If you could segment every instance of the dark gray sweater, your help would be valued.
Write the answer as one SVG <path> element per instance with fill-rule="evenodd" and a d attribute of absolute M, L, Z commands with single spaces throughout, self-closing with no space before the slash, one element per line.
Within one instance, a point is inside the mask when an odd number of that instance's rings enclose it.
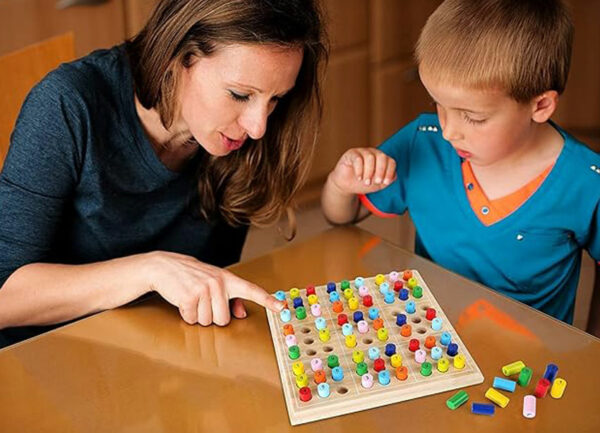
<path fill-rule="evenodd" d="M 208 223 L 195 217 L 190 202 L 194 192 L 194 174 L 201 159 L 199 154 L 183 172 L 172 172 L 162 164 L 145 135 L 135 110 L 132 76 L 123 45 L 107 50 L 96 51 L 83 58 L 61 66 L 49 74 L 30 92 L 20 112 L 0 178 L 0 287 L 17 268 L 29 263 L 42 262 L 77 264 L 95 262 L 155 250 L 165 250 L 191 255 L 205 262 L 221 266 L 229 265 L 239 259 L 247 227 L 234 229 L 221 222 Z M 3 331 L 4 336 L 23 330 L 12 329 Z"/>

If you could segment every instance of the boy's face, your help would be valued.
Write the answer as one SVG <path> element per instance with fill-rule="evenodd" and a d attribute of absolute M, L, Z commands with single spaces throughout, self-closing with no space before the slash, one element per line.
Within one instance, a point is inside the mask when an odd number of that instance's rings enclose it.
<path fill-rule="evenodd" d="M 519 103 L 499 90 L 478 90 L 442 84 L 436 80 L 434 74 L 420 70 L 421 81 L 435 102 L 444 138 L 452 144 L 459 156 L 469 160 L 473 166 L 487 166 L 504 161 L 509 161 L 527 148 L 531 143 L 532 107 L 528 104 Z"/>

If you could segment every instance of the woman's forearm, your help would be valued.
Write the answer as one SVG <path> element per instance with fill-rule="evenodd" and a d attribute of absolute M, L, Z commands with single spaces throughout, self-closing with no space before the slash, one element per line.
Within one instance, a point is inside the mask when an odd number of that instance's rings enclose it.
<path fill-rule="evenodd" d="M 31 325 L 45 325 L 59 323 L 89 314 L 123 305 L 151 290 L 144 267 L 146 262 L 144 253 L 122 258 L 82 265 L 70 265 L 39 263 L 28 264 L 16 270 L 0 289 L 0 329 L 8 327 Z"/>

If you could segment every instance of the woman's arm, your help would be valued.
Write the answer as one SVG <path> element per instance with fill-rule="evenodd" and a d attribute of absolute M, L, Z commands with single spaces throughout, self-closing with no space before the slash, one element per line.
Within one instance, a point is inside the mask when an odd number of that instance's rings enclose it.
<path fill-rule="evenodd" d="M 0 329 L 17 326 L 54 324 L 123 305 L 150 291 L 155 291 L 172 304 L 178 307 L 182 318 L 189 324 L 209 325 L 213 323 L 224 325 L 230 321 L 229 299 L 248 299 L 274 311 L 280 311 L 284 305 L 261 288 L 240 278 L 228 271 L 199 261 L 192 257 L 180 254 L 157 251 L 83 265 L 68 265 L 37 263 L 25 265 L 16 270 L 0 289 Z M 234 310 L 235 317 L 244 317 L 245 313 L 238 303 Z"/>

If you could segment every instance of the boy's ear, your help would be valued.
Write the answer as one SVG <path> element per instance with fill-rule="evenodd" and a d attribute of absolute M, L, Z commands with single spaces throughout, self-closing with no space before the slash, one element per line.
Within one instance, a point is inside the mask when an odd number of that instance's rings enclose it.
<path fill-rule="evenodd" d="M 557 91 L 553 90 L 549 90 L 535 97 L 532 101 L 532 120 L 538 123 L 543 123 L 547 121 L 553 115 L 557 108 L 559 96 Z"/>

